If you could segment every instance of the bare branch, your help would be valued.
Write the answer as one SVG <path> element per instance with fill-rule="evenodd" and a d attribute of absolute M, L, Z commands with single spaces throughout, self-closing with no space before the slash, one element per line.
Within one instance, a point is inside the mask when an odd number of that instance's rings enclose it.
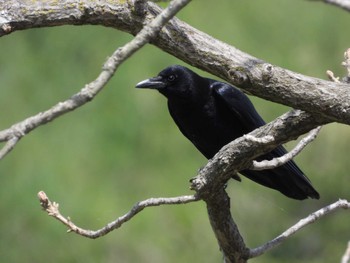
<path fill-rule="evenodd" d="M 350 107 L 348 103 L 350 96 L 348 85 L 308 77 L 274 66 L 240 51 L 201 32 L 174 18 L 167 25 L 152 42 L 161 49 L 191 64 L 207 71 L 237 85 L 255 95 L 280 103 L 306 110 L 304 111 L 292 111 L 246 136 L 239 138 L 223 148 L 200 172 L 198 176 L 192 181 L 192 188 L 197 191 L 197 195 L 188 197 L 191 202 L 197 200 L 199 195 L 206 202 L 212 225 L 227 262 L 245 262 L 249 255 L 260 253 L 255 251 L 247 254 L 247 249 L 230 214 L 228 197 L 222 187 L 237 170 L 248 168 L 254 158 L 273 149 L 280 144 L 294 138 L 322 124 L 334 121 L 350 124 Z M 104 5 L 97 1 L 80 1 L 78 5 L 67 5 L 63 6 L 61 1 L 51 1 L 42 7 L 23 3 L 20 9 L 11 8 L 13 0 L 0 2 L 0 36 L 22 29 L 46 26 L 55 26 L 65 24 L 98 24 L 117 28 L 135 35 L 144 25 L 160 13 L 162 9 L 151 3 L 140 0 L 128 1 L 127 5 L 118 1 Z M 50 203 L 47 197 L 40 193 L 40 201 L 50 215 L 58 215 L 58 205 Z M 107 62 L 102 72 L 109 78 L 113 75 L 121 58 L 117 57 L 111 60 L 111 68 Z M 86 85 L 86 100 L 91 100 L 97 93 L 90 92 L 89 88 L 94 87 L 96 81 Z M 72 231 L 77 232 L 84 231 L 71 223 L 70 219 L 65 218 L 65 223 Z M 33 129 L 22 121 L 24 128 L 18 130 L 24 135 Z M 116 220 L 115 227 L 132 213 L 133 208 L 130 212 Z M 11 138 L 11 133 L 0 133 L 7 141 Z M 95 239 L 96 231 L 85 230 Z M 114 52 L 122 56 L 125 50 L 121 49 Z M 135 210 L 144 209 L 137 204 Z M 221 200 L 225 202 L 224 210 L 221 205 Z M 53 115 L 46 122 L 57 116 Z M 104 227 L 110 229 L 110 224 Z M 228 224 L 220 225 L 223 221 Z M 59 115 L 64 114 L 57 110 Z M 226 231 L 231 235 L 225 235 Z"/>
<path fill-rule="evenodd" d="M 246 136 L 238 138 L 225 146 L 201 169 L 196 177 L 191 180 L 191 187 L 204 199 L 206 195 L 209 199 L 212 193 L 223 187 L 230 178 L 239 171 L 250 167 L 252 161 L 257 157 L 269 152 L 278 146 L 288 141 L 295 139 L 301 134 L 305 133 L 323 124 L 319 119 L 308 113 L 298 110 L 292 110 L 271 122 L 253 131 Z M 271 141 L 267 140 L 250 140 L 251 136 L 258 138 L 267 136 L 271 136 L 275 139 Z"/>
<path fill-rule="evenodd" d="M 191 188 L 196 191 L 198 196 L 206 202 L 211 225 L 224 255 L 226 262 L 246 262 L 248 258 L 246 246 L 230 213 L 229 204 L 224 188 L 225 185 L 230 178 L 239 171 L 249 168 L 253 159 L 272 150 L 285 141 L 283 138 L 293 139 L 295 133 L 306 132 L 314 128 L 317 121 L 312 115 L 298 110 L 292 110 L 268 124 L 255 130 L 247 135 L 237 139 L 225 146 L 201 169 L 196 177 L 191 180 Z"/>
<path fill-rule="evenodd" d="M 327 70 L 326 72 L 328 79 L 334 82 L 339 83 L 340 83 L 339 77 L 338 76 L 337 78 L 331 70 Z"/>
<path fill-rule="evenodd" d="M 90 101 L 102 90 L 117 70 L 118 66 L 157 35 L 163 26 L 179 11 L 191 0 L 175 0 L 170 3 L 168 7 L 138 33 L 133 40 L 122 47 L 117 49 L 105 63 L 99 76 L 95 80 L 88 84 L 77 93 L 70 98 L 63 102 L 60 102 L 44 112 L 41 112 L 34 116 L 28 118 L 14 125 L 10 128 L 2 131 L 0 131 L 0 142 L 9 141 L 0 152 L 0 159 L 10 152 L 18 141 L 22 137 L 39 126 L 47 123 L 66 113 L 72 111 Z"/>
<path fill-rule="evenodd" d="M 243 89 L 256 96 L 295 108 L 310 112 L 325 122 L 338 122 L 350 125 L 350 90 L 347 84 L 327 81 L 306 76 L 272 65 L 243 52 L 204 33 L 175 18 L 173 18 L 151 43 L 161 49 L 192 65 L 215 75 Z M 79 5 L 73 4 L 65 4 L 74 0 L 60 1 L 49 1 L 39 6 L 36 1 L 21 1 L 20 9 L 14 0 L 0 1 L 0 35 L 0 36 L 19 30 L 36 27 L 53 26 L 72 24 L 76 25 L 87 24 L 102 25 L 128 32 L 134 35 L 143 27 L 144 23 L 153 19 L 161 10 L 155 3 L 143 1 L 127 1 L 129 4 L 123 4 L 124 1 L 108 1 L 108 5 L 98 1 L 80 0 Z M 4 26 L 7 30 L 1 30 Z"/>
<path fill-rule="evenodd" d="M 347 248 L 343 256 L 342 255 L 341 263 L 349 263 L 350 261 L 350 242 L 349 240 L 347 247 Z"/>
<path fill-rule="evenodd" d="M 3 147 L 0 151 L 0 160 L 5 156 L 14 148 L 18 141 L 19 141 L 20 137 L 13 136 L 15 137 L 10 138 Z"/>
<path fill-rule="evenodd" d="M 272 169 L 277 167 L 283 165 L 294 158 L 296 156 L 310 143 L 316 138 L 321 128 L 321 126 L 320 126 L 310 131 L 308 135 L 304 138 L 290 151 L 284 155 L 280 157 L 272 159 L 273 160 L 256 161 L 254 160 L 251 167 L 248 169 L 255 170 L 261 170 Z"/>
<path fill-rule="evenodd" d="M 342 61 L 342 66 L 344 66 L 346 68 L 347 72 L 347 76 L 342 79 L 342 81 L 346 83 L 350 83 L 350 48 L 346 50 L 344 54 L 345 61 L 343 63 Z"/>
<path fill-rule="evenodd" d="M 263 137 L 259 138 L 253 136 L 249 134 L 244 135 L 245 138 L 253 142 L 258 143 L 270 143 L 274 141 L 274 137 L 270 135 L 267 135 Z"/>
<path fill-rule="evenodd" d="M 347 75 L 340 80 L 342 81 L 338 80 L 340 79 L 339 77 L 335 77 L 334 73 L 330 70 L 327 70 L 326 73 L 329 79 L 330 80 L 337 83 L 345 83 L 350 84 L 350 48 L 344 52 L 344 56 L 345 60 L 340 64 L 345 67 L 347 71 Z"/>
<path fill-rule="evenodd" d="M 350 11 L 350 1 L 348 0 L 318 0 L 316 1 L 321 1 L 325 3 L 333 5 L 341 8 L 347 11 Z"/>
<path fill-rule="evenodd" d="M 238 228 L 231 214 L 230 209 L 230 200 L 228 196 L 223 187 L 215 192 L 213 192 L 211 197 L 204 200 L 206 202 L 208 214 L 211 226 L 219 244 L 221 250 L 223 254 L 225 263 L 245 263 L 249 256 L 249 250 L 246 246 L 243 238 L 240 233 Z"/>
<path fill-rule="evenodd" d="M 256 257 L 270 250 L 279 245 L 288 238 L 304 227 L 316 221 L 326 215 L 340 208 L 345 209 L 350 208 L 350 203 L 346 200 L 338 200 L 338 201 L 323 208 L 311 214 L 305 218 L 300 220 L 300 221 L 288 229 L 276 238 L 261 246 L 250 250 L 250 258 Z"/>
<path fill-rule="evenodd" d="M 38 196 L 39 200 L 42 207 L 48 214 L 48 215 L 53 217 L 65 225 L 69 228 L 68 232 L 72 232 L 89 238 L 94 239 L 101 237 L 116 229 L 117 229 L 130 220 L 137 214 L 147 207 L 166 205 L 184 204 L 200 200 L 197 196 L 193 195 L 168 198 L 150 198 L 139 202 L 134 205 L 129 212 L 115 220 L 109 223 L 104 227 L 96 231 L 83 229 L 74 224 L 69 217 L 65 217 L 60 213 L 59 208 L 59 204 L 55 202 L 51 202 L 44 191 L 39 191 Z"/>

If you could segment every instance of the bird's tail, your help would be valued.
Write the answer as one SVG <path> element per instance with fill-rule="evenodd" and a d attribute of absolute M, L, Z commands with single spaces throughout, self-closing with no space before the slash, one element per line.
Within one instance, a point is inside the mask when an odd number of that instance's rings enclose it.
<path fill-rule="evenodd" d="M 239 173 L 254 181 L 260 184 L 265 186 L 279 191 L 285 195 L 289 197 L 294 199 L 301 200 L 305 199 L 309 197 L 315 199 L 319 199 L 320 195 L 313 187 L 310 181 L 303 173 L 293 161 L 290 161 L 285 164 L 276 168 L 269 170 L 256 171 L 250 170 L 244 170 Z M 283 147 L 279 147 L 268 154 L 258 158 L 258 160 L 269 160 L 275 157 L 279 157 L 286 153 L 286 151 Z"/>

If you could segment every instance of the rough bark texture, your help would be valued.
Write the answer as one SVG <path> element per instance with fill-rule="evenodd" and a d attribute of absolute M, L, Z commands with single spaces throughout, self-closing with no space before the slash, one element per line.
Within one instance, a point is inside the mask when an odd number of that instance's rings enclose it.
<path fill-rule="evenodd" d="M 203 69 L 240 87 L 254 95 L 279 103 L 307 111 L 326 119 L 330 122 L 333 121 L 350 124 L 350 96 L 349 85 L 322 80 L 301 75 L 288 70 L 277 67 L 249 55 L 206 34 L 175 18 L 171 20 L 152 43 L 167 52 L 194 66 Z M 0 2 L 0 36 L 19 30 L 36 27 L 51 26 L 57 26 L 65 24 L 77 25 L 88 24 L 101 25 L 115 28 L 135 35 L 141 29 L 144 24 L 154 18 L 162 10 L 155 4 L 150 2 L 136 1 L 105 1 L 101 2 L 91 1 L 46 1 L 42 3 L 30 1 L 24 3 L 13 0 Z"/>
<path fill-rule="evenodd" d="M 205 70 L 232 83 L 253 94 L 263 98 L 303 110 L 290 112 L 250 134 L 256 138 L 261 138 L 267 135 L 273 136 L 274 140 L 258 143 L 246 136 L 237 139 L 226 146 L 206 165 L 192 181 L 192 187 L 206 203 L 211 224 L 225 258 L 225 262 L 246 262 L 250 255 L 250 251 L 246 246 L 230 213 L 229 199 L 224 190 L 225 183 L 231 178 L 232 174 L 251 165 L 251 161 L 256 157 L 271 150 L 280 144 L 293 139 L 319 125 L 334 121 L 350 125 L 350 93 L 348 85 L 326 81 L 305 76 L 268 64 L 218 40 L 196 29 L 177 19 L 172 19 L 162 30 L 152 44 L 192 65 Z M 150 21 L 162 10 L 154 3 L 137 0 L 131 1 L 78 1 L 74 0 L 60 1 L 20 1 L 10 0 L 0 2 L 0 36 L 28 28 L 67 25 L 77 25 L 90 24 L 111 27 L 130 33 L 134 35 L 142 29 L 143 25 Z"/>
<path fill-rule="evenodd" d="M 232 217 L 230 210 L 230 200 L 227 194 L 224 190 L 224 187 L 215 193 L 215 197 L 204 200 L 206 201 L 209 218 L 212 228 L 219 243 L 220 248 L 223 252 L 225 263 L 229 263 L 233 262 L 242 263 L 246 262 L 250 254 L 250 250 L 246 246 L 243 239 L 238 230 L 238 228 Z"/>
<path fill-rule="evenodd" d="M 267 135 L 272 135 L 273 141 L 259 142 L 251 139 L 247 136 L 240 137 L 222 148 L 208 163 L 205 167 L 201 169 L 198 176 L 192 179 L 192 188 L 196 190 L 203 199 L 209 198 L 220 189 L 221 189 L 234 173 L 247 168 L 251 166 L 251 162 L 254 158 L 270 151 L 279 145 L 296 138 L 300 135 L 324 123 L 321 120 L 308 113 L 298 110 L 293 110 L 280 117 L 264 126 L 248 134 L 256 138 L 262 138 Z"/>

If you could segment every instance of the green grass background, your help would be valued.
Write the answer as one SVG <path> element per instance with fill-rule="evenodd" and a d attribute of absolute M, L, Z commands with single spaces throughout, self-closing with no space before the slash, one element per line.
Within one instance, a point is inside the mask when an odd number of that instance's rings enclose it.
<path fill-rule="evenodd" d="M 191 194 L 188 181 L 206 161 L 180 133 L 168 114 L 165 99 L 156 92 L 134 89 L 136 82 L 157 74 L 166 65 L 183 63 L 149 44 L 121 66 L 108 86 L 90 103 L 81 108 L 37 129 L 22 139 L 13 151 L 0 162 L 0 262 L 174 262 L 222 262 L 222 257 L 208 220 L 204 203 L 200 202 L 186 205 L 157 207 L 146 209 L 120 229 L 95 241 L 67 233 L 65 227 L 41 211 L 36 195 L 39 190 L 45 190 L 50 198 L 60 203 L 62 212 L 80 226 L 89 229 L 97 229 L 128 211 L 135 202 L 151 197 Z M 346 71 L 340 66 L 344 51 L 350 46 L 348 29 L 350 14 L 338 8 L 312 1 L 293 0 L 222 0 L 218 1 L 193 1 L 177 16 L 195 27 L 219 39 L 268 62 L 314 77 L 326 78 L 325 71 L 330 68 L 338 75 L 344 75 Z M 59 27 L 19 31 L 0 39 L 0 129 L 4 129 L 25 118 L 45 110 L 75 93 L 98 75 L 105 60 L 115 49 L 130 40 L 131 36 L 113 29 L 96 26 L 63 26 Z M 295 159 L 321 194 L 321 200 L 294 201 L 245 179 L 242 183 L 230 180 L 227 190 L 231 198 L 232 213 L 249 248 L 265 243 L 308 214 L 340 198 L 349 198 L 349 151 L 350 135 L 348 126 L 332 124 L 323 128 L 317 140 Z M 349 212 L 338 211 L 299 232 L 279 247 L 250 262 L 339 262 L 350 236 Z M 261 114 L 268 121 L 287 111 L 286 107 L 256 98 L 251 98 Z"/>

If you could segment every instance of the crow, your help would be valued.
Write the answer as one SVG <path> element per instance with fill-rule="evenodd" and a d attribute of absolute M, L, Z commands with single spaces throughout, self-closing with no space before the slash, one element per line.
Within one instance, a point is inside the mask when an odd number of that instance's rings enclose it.
<path fill-rule="evenodd" d="M 174 65 L 166 68 L 159 73 L 158 76 L 139 82 L 135 88 L 143 88 L 156 89 L 167 98 L 168 108 L 171 116 L 184 136 L 191 141 L 200 152 L 208 159 L 212 158 L 222 147 L 235 139 L 244 135 L 266 124 L 257 112 L 248 97 L 237 88 L 226 83 L 208 78 L 202 77 L 184 66 Z M 283 194 L 290 198 L 301 200 L 311 197 L 315 199 L 319 199 L 319 194 L 313 187 L 308 179 L 293 161 L 290 161 L 285 164 L 276 168 L 267 170 L 257 171 L 247 169 L 239 172 L 242 175 L 262 185 L 279 191 Z M 269 160 L 284 155 L 287 151 L 281 145 L 269 153 L 257 158 L 257 160 Z M 237 175 L 233 175 L 233 178 L 240 180 Z"/>

